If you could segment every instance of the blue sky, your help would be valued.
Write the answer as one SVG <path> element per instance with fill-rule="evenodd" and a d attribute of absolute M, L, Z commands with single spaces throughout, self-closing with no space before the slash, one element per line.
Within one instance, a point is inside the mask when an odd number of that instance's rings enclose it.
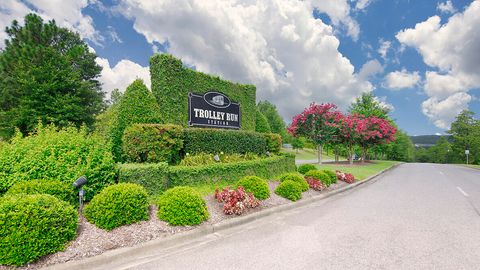
<path fill-rule="evenodd" d="M 458 112 L 467 107 L 480 116 L 480 16 L 480 1 L 386 0 L 315 0 L 309 1 L 197 0 L 159 1 L 147 0 L 90 1 L 6 0 L 0 4 L 0 25 L 3 29 L 14 19 L 20 20 L 27 12 L 36 12 L 46 19 L 54 19 L 61 25 L 77 31 L 98 55 L 97 61 L 103 68 L 101 79 L 106 93 L 116 88 L 123 90 L 134 78 L 142 78 L 149 85 L 148 60 L 154 52 L 168 52 L 182 59 L 186 65 L 238 82 L 256 84 L 258 100 L 268 99 L 275 104 L 287 122 L 311 102 L 334 102 L 344 111 L 355 97 L 366 91 L 372 91 L 384 105 L 392 108 L 391 115 L 402 129 L 413 135 L 444 133 Z"/>

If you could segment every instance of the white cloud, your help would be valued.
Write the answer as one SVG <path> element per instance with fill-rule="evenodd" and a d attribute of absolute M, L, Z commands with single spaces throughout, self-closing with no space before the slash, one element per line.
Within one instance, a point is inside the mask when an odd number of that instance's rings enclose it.
<path fill-rule="evenodd" d="M 312 7 L 316 8 L 319 12 L 325 13 L 329 16 L 334 26 L 339 27 L 346 29 L 347 33 L 353 40 L 357 41 L 360 32 L 360 28 L 358 23 L 351 17 L 350 12 L 351 9 L 350 4 L 347 0 L 311 0 L 306 3 L 311 3 Z M 367 2 L 369 1 L 360 0 L 361 4 L 360 5 L 361 7 L 363 2 Z"/>
<path fill-rule="evenodd" d="M 415 28 L 402 30 L 395 36 L 402 44 L 415 48 L 421 55 L 425 63 L 434 69 L 426 72 L 425 77 L 425 93 L 431 98 L 424 103 L 423 112 L 439 127 L 446 128 L 453 119 L 448 111 L 442 112 L 438 110 L 450 110 L 450 107 L 445 105 L 455 101 L 459 107 L 455 107 L 455 112 L 467 108 L 472 97 L 467 93 L 473 89 L 480 88 L 480 53 L 480 31 L 478 31 L 480 24 L 480 1 L 474 1 L 461 13 L 457 13 L 450 17 L 447 23 L 442 25 L 440 17 L 434 16 L 421 23 L 416 24 Z"/>
<path fill-rule="evenodd" d="M 462 110 L 466 108 L 471 100 L 471 96 L 465 93 L 457 93 L 452 95 L 445 99 L 441 100 L 434 97 L 427 100 L 422 103 L 422 109 L 423 113 L 429 117 L 437 127 L 444 129 L 449 129 L 450 125 L 455 119 L 455 118 Z"/>
<path fill-rule="evenodd" d="M 368 79 L 374 75 L 383 72 L 384 68 L 383 67 L 378 60 L 374 59 L 365 63 L 360 70 L 358 74 L 358 76 L 359 78 L 367 80 Z"/>
<path fill-rule="evenodd" d="M 382 39 L 379 40 L 380 45 L 378 50 L 377 51 L 384 60 L 386 60 L 388 52 L 391 46 L 391 42 L 390 41 L 386 41 Z"/>
<path fill-rule="evenodd" d="M 369 5 L 374 1 L 372 0 L 358 0 L 355 6 L 356 9 L 361 10 L 365 9 Z"/>
<path fill-rule="evenodd" d="M 457 11 L 450 0 L 447 0 L 447 1 L 443 3 L 441 2 L 440 1 L 437 5 L 437 10 L 441 11 L 443 13 L 450 13 L 452 14 L 456 12 Z"/>
<path fill-rule="evenodd" d="M 102 84 L 102 89 L 107 93 L 105 98 L 109 99 L 111 93 L 114 89 L 118 89 L 122 92 L 124 92 L 127 86 L 132 83 L 135 79 L 139 78 L 144 80 L 143 81 L 149 89 L 151 84 L 150 79 L 149 67 L 143 67 L 138 64 L 128 60 L 122 60 L 113 67 L 111 67 L 109 61 L 103 58 L 97 58 L 96 61 L 103 69 L 99 80 Z"/>
<path fill-rule="evenodd" d="M 402 71 L 396 71 L 388 73 L 385 77 L 384 84 L 385 87 L 394 90 L 398 90 L 406 88 L 410 88 L 413 87 L 418 84 L 421 78 L 417 71 L 410 73 L 404 69 L 400 70 Z"/>
<path fill-rule="evenodd" d="M 13 0 L 3 0 L 0 6 L 0 27 L 2 31 L 0 35 L 0 49 L 4 44 L 4 40 L 7 36 L 3 29 L 11 24 L 14 19 L 22 23 L 25 15 L 32 12 L 38 14 L 45 20 L 55 19 L 58 25 L 71 29 L 80 33 L 81 36 L 99 45 L 103 38 L 97 30 L 95 30 L 93 23 L 93 19 L 89 16 L 82 14 L 82 9 L 89 5 L 88 0 L 27 0 L 23 1 Z"/>
<path fill-rule="evenodd" d="M 377 68 L 373 62 L 367 65 L 371 71 L 364 70 L 363 74 L 355 73 L 354 66 L 338 51 L 339 41 L 334 35 L 332 27 L 312 17 L 312 6 L 308 3 L 300 1 L 232 1 L 219 0 L 211 1 L 189 0 L 169 1 L 123 0 L 117 8 L 120 12 L 133 21 L 135 30 L 144 35 L 149 43 L 163 43 L 168 40 L 170 53 L 182 59 L 186 64 L 195 66 L 197 70 L 220 75 L 227 79 L 244 83 L 251 83 L 257 85 L 257 100 L 268 99 L 278 106 L 282 115 L 288 120 L 311 102 L 334 102 L 345 108 L 360 93 L 373 90 L 372 84 L 366 80 L 366 74 L 371 73 Z"/>

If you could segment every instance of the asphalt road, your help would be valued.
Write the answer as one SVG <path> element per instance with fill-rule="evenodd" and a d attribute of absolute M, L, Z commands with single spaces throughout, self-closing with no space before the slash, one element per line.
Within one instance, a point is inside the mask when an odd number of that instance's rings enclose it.
<path fill-rule="evenodd" d="M 155 255 L 137 259 L 121 267 L 125 269 L 302 269 L 480 269 L 480 170 L 451 165 L 415 164 L 404 164 L 381 177 L 378 181 L 316 203 L 257 221 L 176 247 L 155 251 Z"/>

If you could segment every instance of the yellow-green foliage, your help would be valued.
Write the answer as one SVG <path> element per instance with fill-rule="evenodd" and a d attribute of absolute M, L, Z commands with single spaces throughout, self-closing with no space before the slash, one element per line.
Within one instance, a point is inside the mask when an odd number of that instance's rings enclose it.
<path fill-rule="evenodd" d="M 288 180 L 298 183 L 300 187 L 302 192 L 307 191 L 309 188 L 308 182 L 304 179 L 303 175 L 302 175 L 298 173 L 285 173 L 279 176 L 280 183 Z"/>
<path fill-rule="evenodd" d="M 64 249 L 65 244 L 69 241 L 75 238 L 78 221 L 78 215 L 76 210 L 71 205 L 52 196 L 44 194 L 28 195 L 18 194 L 20 195 L 4 196 L 0 201 L 0 264 L 20 266 L 33 261 L 41 257 Z"/>
<path fill-rule="evenodd" d="M 148 211 L 148 194 L 144 187 L 137 184 L 129 183 L 120 183 L 105 188 L 91 200 L 91 202 L 84 207 L 84 215 L 89 222 L 94 223 L 97 227 L 102 228 L 107 230 L 111 230 L 122 225 L 126 225 L 148 219 L 149 216 Z"/>
<path fill-rule="evenodd" d="M 144 124 L 135 124 L 126 128 L 122 139 L 124 160 L 127 162 L 134 162 L 141 163 L 146 162 L 151 163 L 162 162 L 166 162 L 170 164 L 177 164 L 180 160 L 180 152 L 183 147 L 183 130 L 180 126 L 174 125 Z"/>
<path fill-rule="evenodd" d="M 242 186 L 245 190 L 247 192 L 252 192 L 255 197 L 256 198 L 260 200 L 264 200 L 270 197 L 270 192 L 269 188 L 268 183 L 267 181 L 259 177 L 255 176 L 247 176 L 237 181 L 236 185 L 237 187 Z"/>
<path fill-rule="evenodd" d="M 280 152 L 282 145 L 282 138 L 279 134 L 273 133 L 266 133 L 264 134 L 263 134 L 266 140 L 267 146 L 267 150 L 271 153 L 276 153 L 276 154 Z"/>
<path fill-rule="evenodd" d="M 308 172 L 308 171 L 315 170 L 316 168 L 316 166 L 312 164 L 303 164 L 298 167 L 298 172 L 302 174 L 304 174 Z"/>
<path fill-rule="evenodd" d="M 279 186 L 275 189 L 275 193 L 280 196 L 290 200 L 292 201 L 296 201 L 301 198 L 302 194 L 302 188 L 299 183 L 291 180 L 286 180 L 282 182 L 281 182 Z"/>
<path fill-rule="evenodd" d="M 158 198 L 158 210 L 157 214 L 158 218 L 167 222 L 172 225 L 194 225 L 199 224 L 209 218 L 209 214 L 207 210 L 206 203 L 196 191 L 190 187 L 176 187 L 166 191 L 166 192 Z"/>
<path fill-rule="evenodd" d="M 53 196 L 61 200 L 69 203 L 74 206 L 78 206 L 78 198 L 76 193 L 72 185 L 68 183 L 55 180 L 32 180 L 30 181 L 22 181 L 15 184 L 7 191 L 7 195 L 24 194 L 48 194 Z"/>
<path fill-rule="evenodd" d="M 232 163 L 244 161 L 257 160 L 263 158 L 253 153 L 239 154 L 228 154 L 222 153 L 218 154 L 219 162 L 215 160 L 215 154 L 200 153 L 195 155 L 186 155 L 182 160 L 179 165 L 182 166 L 197 166 L 214 164 L 219 163 Z"/>
<path fill-rule="evenodd" d="M 34 134 L 24 137 L 19 133 L 12 139 L 11 143 L 4 146 L 0 149 L 0 194 L 4 193 L 14 184 L 19 181 L 40 180 L 44 179 L 61 181 L 70 185 L 79 177 L 83 175 L 87 177 L 88 183 L 85 187 L 86 199 L 90 200 L 104 186 L 114 182 L 115 174 L 115 164 L 109 147 L 104 140 L 96 136 L 88 134 L 86 128 L 79 129 L 71 127 L 58 130 L 52 125 L 46 127 L 39 125 Z"/>
<path fill-rule="evenodd" d="M 188 94 L 190 91 L 201 94 L 211 91 L 217 91 L 227 95 L 234 102 L 240 103 L 241 117 L 241 129 L 255 131 L 256 95 L 256 89 L 254 85 L 244 85 L 223 80 L 217 77 L 211 76 L 185 67 L 180 60 L 166 54 L 156 54 L 150 58 L 150 70 L 152 87 L 152 91 L 156 98 L 160 107 L 162 120 L 165 123 L 170 123 L 184 126 L 188 126 Z"/>
<path fill-rule="evenodd" d="M 257 109 L 256 112 L 256 125 L 255 130 L 256 132 L 265 133 L 270 133 L 271 131 L 267 118 Z"/>

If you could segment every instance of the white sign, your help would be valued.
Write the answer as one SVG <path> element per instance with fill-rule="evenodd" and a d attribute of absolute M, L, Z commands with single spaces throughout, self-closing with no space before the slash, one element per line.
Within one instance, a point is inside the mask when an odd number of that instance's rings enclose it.
<path fill-rule="evenodd" d="M 465 150 L 465 154 L 468 155 L 469 155 L 469 150 Z"/>

